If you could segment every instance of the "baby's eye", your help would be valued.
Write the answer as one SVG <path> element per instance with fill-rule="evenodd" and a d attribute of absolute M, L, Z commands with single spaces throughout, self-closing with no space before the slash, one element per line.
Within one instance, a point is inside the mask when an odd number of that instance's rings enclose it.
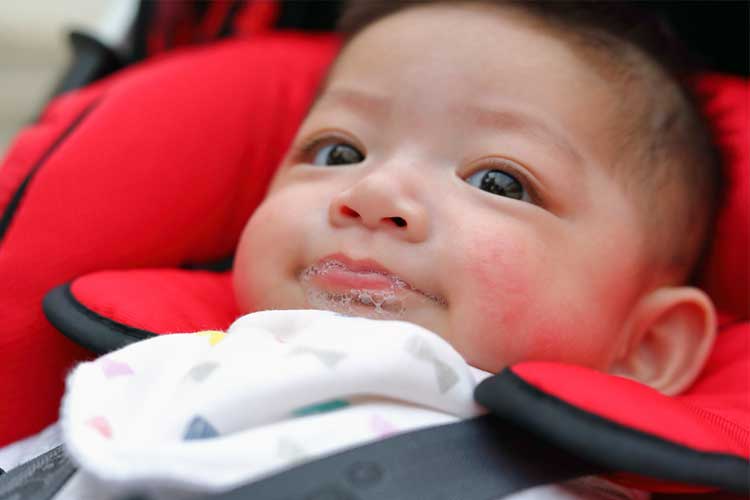
<path fill-rule="evenodd" d="M 502 171 L 494 169 L 483 169 L 474 173 L 467 178 L 466 182 L 473 186 L 493 194 L 520 200 L 526 200 L 528 197 L 522 184 L 513 176 Z"/>
<path fill-rule="evenodd" d="M 331 166 L 359 163 L 364 160 L 364 156 L 357 148 L 345 143 L 332 143 L 321 148 L 316 152 L 312 163 L 316 165 L 322 165 Z"/>

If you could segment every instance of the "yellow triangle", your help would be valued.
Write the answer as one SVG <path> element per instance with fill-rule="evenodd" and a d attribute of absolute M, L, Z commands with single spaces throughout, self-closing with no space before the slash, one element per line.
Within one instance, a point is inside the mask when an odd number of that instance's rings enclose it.
<path fill-rule="evenodd" d="M 207 337 L 211 346 L 214 346 L 223 340 L 227 333 L 221 331 L 211 330 L 207 331 L 197 332 L 196 335 Z"/>

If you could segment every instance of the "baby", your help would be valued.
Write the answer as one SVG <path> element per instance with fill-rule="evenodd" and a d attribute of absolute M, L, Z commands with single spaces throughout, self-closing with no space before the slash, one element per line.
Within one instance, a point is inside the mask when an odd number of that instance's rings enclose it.
<path fill-rule="evenodd" d="M 148 373 L 143 383 L 166 379 L 176 387 L 166 399 L 157 391 L 145 399 L 163 419 L 139 418 L 178 440 L 207 440 L 189 451 L 247 457 L 268 435 L 239 422 L 246 417 L 285 437 L 307 424 L 309 443 L 328 435 L 321 429 L 343 429 L 342 419 L 358 417 L 352 401 L 337 399 L 331 387 L 346 387 L 341 394 L 376 394 L 384 400 L 362 402 L 372 423 L 372 408 L 391 412 L 374 424 L 381 429 L 419 414 L 419 425 L 403 424 L 401 430 L 479 414 L 470 395 L 477 378 L 523 360 L 545 360 L 580 365 L 634 379 L 672 396 L 686 389 L 699 373 L 713 343 L 716 327 L 714 307 L 704 292 L 687 284 L 703 253 L 716 208 L 720 181 L 714 150 L 697 110 L 648 38 L 636 39 L 628 18 L 604 11 L 618 6 L 435 1 L 422 3 L 368 2 L 353 5 L 341 21 L 349 37 L 261 204 L 246 225 L 236 256 L 233 285 L 243 311 L 321 309 L 336 312 L 265 312 L 240 319 L 227 335 L 169 336 L 142 342 L 73 373 L 62 413 L 68 448 L 82 465 L 106 462 L 100 453 L 118 423 L 89 412 L 86 396 L 115 376 Z M 127 397 L 144 393 L 110 386 L 105 393 L 128 414 Z M 322 413 L 340 407 L 312 423 L 301 418 L 279 423 L 280 416 Z M 325 407 L 297 407 L 311 391 Z M 137 461 L 133 454 L 120 465 L 112 461 L 115 477 Z M 433 398 L 427 385 L 437 369 L 440 397 Z M 286 441 L 284 454 L 301 454 L 298 441 Z M 210 345 L 217 349 L 196 365 L 197 354 Z M 197 385 L 212 377 L 216 388 L 203 391 Z M 407 412 L 387 398 L 413 402 Z M 218 472 L 203 479 L 219 490 Z M 368 366 L 360 380 L 353 358 Z M 176 449 L 166 446 L 158 452 L 160 460 Z M 340 362 L 343 369 L 335 376 L 326 370 Z M 307 369 L 323 372 L 314 384 Z M 402 321 L 374 322 L 348 316 Z M 272 392 L 284 380 L 298 381 Z M 170 413 L 196 416 L 179 420 Z M 220 392 L 235 384 L 231 396 Z M 196 467 L 185 467 L 195 480 Z"/>
<path fill-rule="evenodd" d="M 342 20 L 348 39 L 281 166 L 264 201 L 247 224 L 236 255 L 234 285 L 242 310 L 318 308 L 377 318 L 398 318 L 421 325 L 443 337 L 473 366 L 492 373 L 523 360 L 548 360 L 581 365 L 639 380 L 666 394 L 679 394 L 697 376 L 711 348 L 715 332 L 715 312 L 710 300 L 700 289 L 685 285 L 702 253 L 716 205 L 719 174 L 708 137 L 696 111 L 667 70 L 629 38 L 635 33 L 613 4 L 574 6 L 562 4 L 491 2 L 364 2 L 354 5 Z"/>

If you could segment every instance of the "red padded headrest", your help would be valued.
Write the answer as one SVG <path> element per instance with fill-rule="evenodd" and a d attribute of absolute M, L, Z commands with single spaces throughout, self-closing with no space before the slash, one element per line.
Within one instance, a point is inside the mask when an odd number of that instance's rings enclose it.
<path fill-rule="evenodd" d="M 0 317 L 7 318 L 0 344 L 0 397 L 11 411 L 0 412 L 0 445 L 42 429 L 55 418 L 64 374 L 73 363 L 92 354 L 59 334 L 41 315 L 42 296 L 48 316 L 59 329 L 99 353 L 156 333 L 226 328 L 237 316 L 228 273 L 194 269 L 231 258 L 243 225 L 262 198 L 271 175 L 306 110 L 323 73 L 339 46 L 337 38 L 276 34 L 188 51 L 125 71 L 104 82 L 54 101 L 39 121 L 20 135 L 0 170 L 0 273 L 6 286 L 0 288 Z M 519 378 L 530 388 L 586 414 L 600 416 L 608 425 L 651 436 L 683 453 L 697 452 L 745 463 L 750 452 L 750 405 L 747 375 L 750 365 L 748 310 L 748 195 L 749 191 L 747 81 L 715 75 L 701 79 L 701 89 L 714 95 L 708 106 L 724 148 L 729 185 L 703 285 L 733 324 L 728 323 L 700 380 L 681 398 L 666 398 L 644 387 L 575 367 L 531 363 L 515 367 L 508 374 Z M 638 474 L 625 479 L 652 487 L 642 476 L 651 469 L 667 490 L 684 478 L 649 462 L 645 471 L 625 460 L 612 463 L 612 468 Z M 529 414 L 503 409 L 507 416 L 528 423 Z M 553 441 L 569 434 L 559 429 L 546 435 Z M 594 393 L 587 389 L 595 379 L 603 389 Z M 646 457 L 654 454 L 641 446 Z"/>
<path fill-rule="evenodd" d="M 719 311 L 745 321 L 750 318 L 750 126 L 750 94 L 747 80 L 717 75 L 707 75 L 697 82 L 699 92 L 706 95 L 707 101 L 705 111 L 713 126 L 715 139 L 723 154 L 726 180 L 726 190 L 716 227 L 715 234 L 708 261 L 701 280 L 701 286 L 710 294 Z"/>
<path fill-rule="evenodd" d="M 177 269 L 230 258 L 246 220 L 262 198 L 272 174 L 311 101 L 319 80 L 338 48 L 338 39 L 329 35 L 314 36 L 289 33 L 254 37 L 181 52 L 135 66 L 91 87 L 60 97 L 50 104 L 39 121 L 21 132 L 0 167 L 0 318 L 4 318 L 0 342 L 0 446 L 35 432 L 56 419 L 65 373 L 77 361 L 93 355 L 61 335 L 44 318 L 41 306 L 44 295 L 56 286 L 96 271 L 162 267 Z M 183 300 L 164 294 L 159 309 L 144 308 L 148 320 L 171 331 L 192 329 L 204 321 L 189 319 L 207 309 L 179 308 Z M 126 294 L 126 286 L 111 285 L 133 306 L 141 293 Z M 143 290 L 166 292 L 166 288 L 154 286 L 152 279 Z M 118 315 L 106 304 L 102 312 Z"/>

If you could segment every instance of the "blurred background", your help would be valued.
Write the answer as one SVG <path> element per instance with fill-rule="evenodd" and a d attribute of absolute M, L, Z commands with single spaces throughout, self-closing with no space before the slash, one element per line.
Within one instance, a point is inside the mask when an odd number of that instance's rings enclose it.
<path fill-rule="evenodd" d="M 103 16 L 108 6 L 108 0 L 67 0 L 63 1 L 37 0 L 24 1 L 0 0 L 0 157 L 13 135 L 21 125 L 31 119 L 51 92 L 57 78 L 63 71 L 69 61 L 70 54 L 65 35 L 66 28 L 75 25 L 84 25 L 92 23 Z"/>
<path fill-rule="evenodd" d="M 341 6 L 340 0 L 0 0 L 0 159 L 18 129 L 35 118 L 52 95 L 102 77 L 124 66 L 178 46 L 207 42 L 227 36 L 246 35 L 254 30 L 254 21 L 265 16 L 267 22 L 280 29 L 324 30 L 332 29 Z M 709 69 L 748 76 L 750 61 L 749 4 L 746 0 L 678 1 L 639 1 L 661 13 Z M 130 25 L 130 33 L 123 32 L 125 24 Z M 71 31 L 78 33 L 71 38 Z"/>

